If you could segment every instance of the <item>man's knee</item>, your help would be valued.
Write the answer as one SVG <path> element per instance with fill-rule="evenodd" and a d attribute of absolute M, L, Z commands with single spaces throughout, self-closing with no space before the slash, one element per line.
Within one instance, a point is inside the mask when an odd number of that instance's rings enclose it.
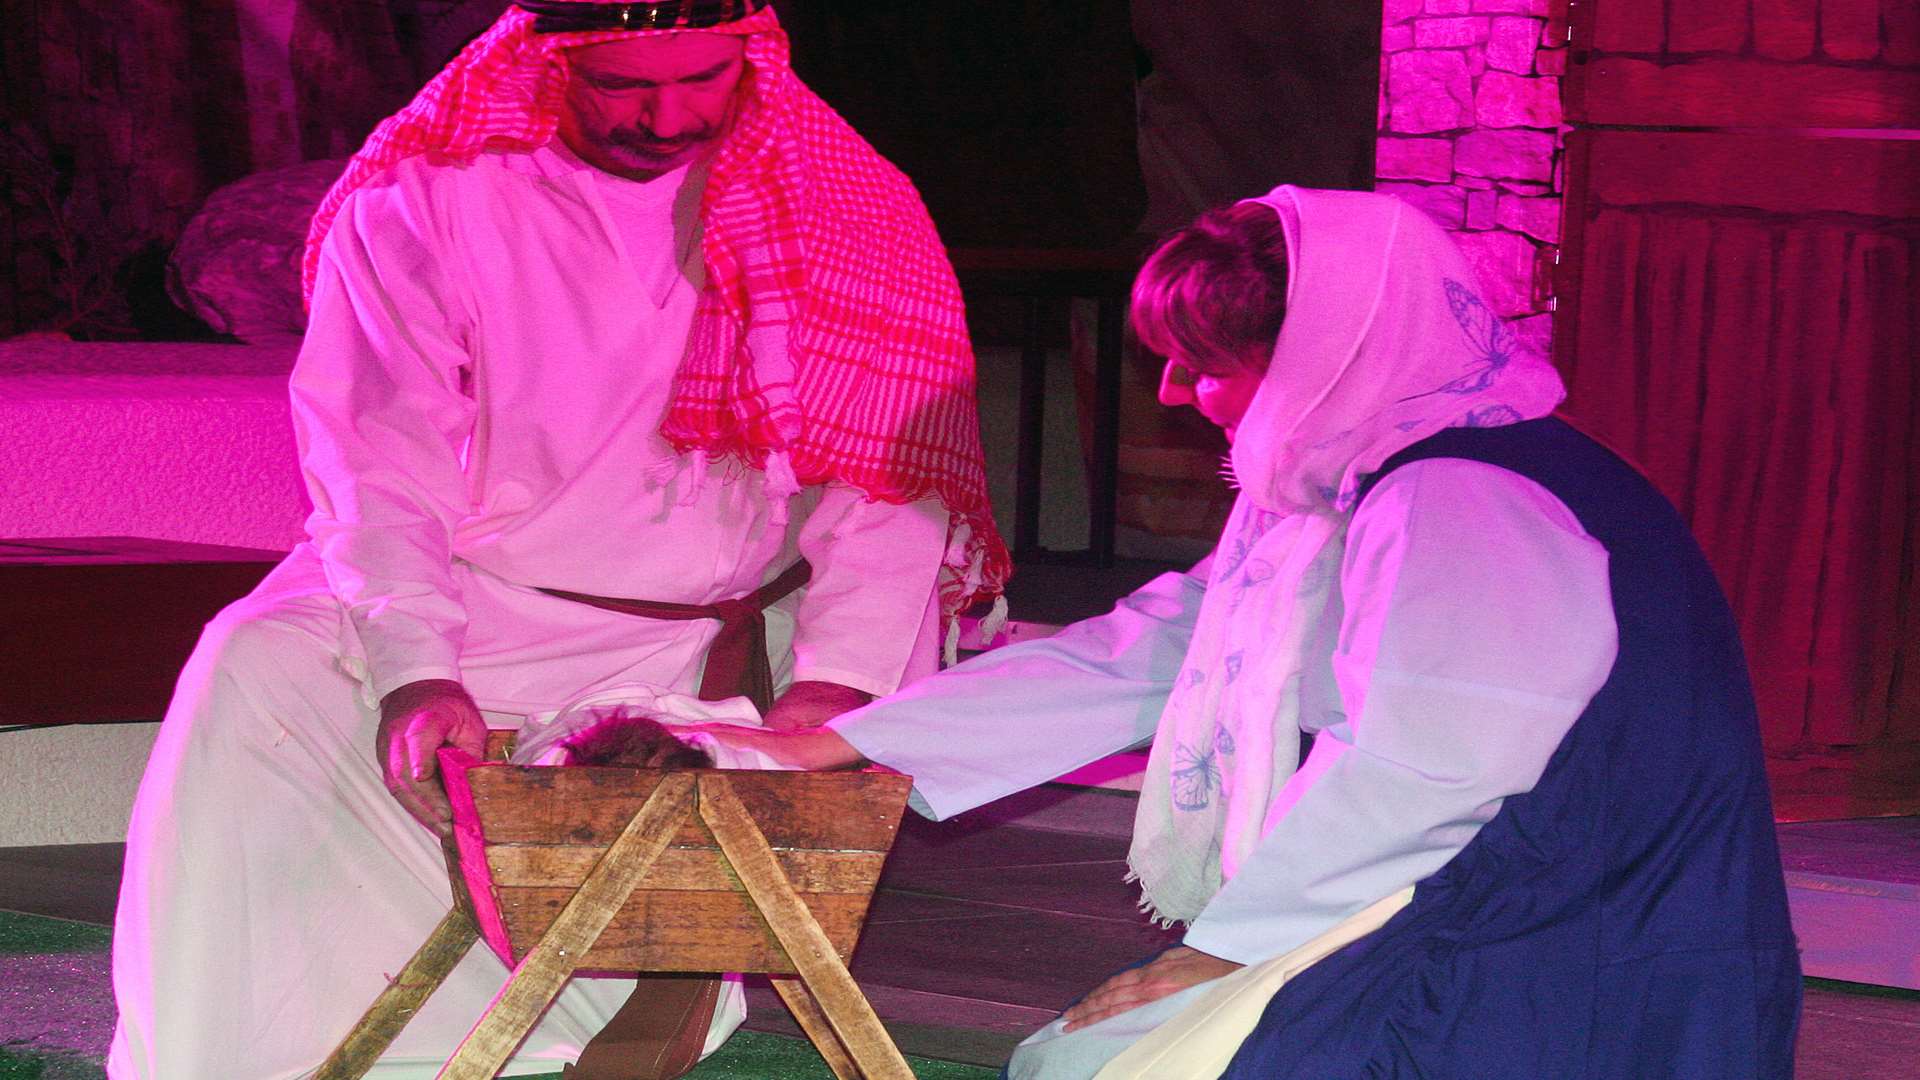
<path fill-rule="evenodd" d="M 187 668 L 199 666 L 213 674 L 248 682 L 282 673 L 304 673 L 304 669 L 338 670 L 337 637 L 318 634 L 312 618 L 283 607 L 254 606 L 244 601 L 222 612 L 206 625 Z"/>
<path fill-rule="evenodd" d="M 329 628 L 319 614 L 283 604 L 262 604 L 245 599 L 220 613 L 207 625 L 180 676 L 166 719 L 167 726 L 197 741 L 239 739 L 243 741 L 279 730 L 279 724 L 300 722 L 293 713 L 309 710 L 353 711 L 355 683 L 342 672 L 338 659 L 337 624 Z"/>
<path fill-rule="evenodd" d="M 309 668 L 336 672 L 346 614 L 328 589 L 315 559 L 302 557 L 303 548 L 281 565 L 251 594 L 227 606 L 206 625 L 186 668 L 190 674 L 197 669 L 209 675 L 236 677 L 244 681 L 282 671 L 302 674 Z"/>

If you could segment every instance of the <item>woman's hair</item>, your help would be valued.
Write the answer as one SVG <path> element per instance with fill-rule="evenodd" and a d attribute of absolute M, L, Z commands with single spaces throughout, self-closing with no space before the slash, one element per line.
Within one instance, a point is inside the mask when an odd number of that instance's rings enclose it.
<path fill-rule="evenodd" d="M 1247 202 L 1209 210 L 1164 240 L 1145 263 L 1132 289 L 1131 319 L 1139 340 L 1149 349 L 1205 372 L 1224 373 L 1254 365 L 1263 371 L 1285 315 L 1287 264 L 1284 233 L 1276 211 L 1264 204 Z"/>

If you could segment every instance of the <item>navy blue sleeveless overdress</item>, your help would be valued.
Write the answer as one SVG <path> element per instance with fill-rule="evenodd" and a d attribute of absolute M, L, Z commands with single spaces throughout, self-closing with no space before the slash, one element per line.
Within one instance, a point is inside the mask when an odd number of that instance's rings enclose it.
<path fill-rule="evenodd" d="M 1551 417 L 1500 428 L 1447 430 L 1390 458 L 1368 485 L 1412 460 L 1452 457 L 1489 463 L 1532 479 L 1560 498 L 1608 554 L 1620 652 L 1611 675 L 1553 755 L 1534 791 L 1512 798 L 1457 856 L 1417 887 L 1413 901 L 1378 932 L 1334 954 L 1280 990 L 1224 1075 L 1231 1080 L 1418 1078 L 1425 1080 L 1640 1080 L 1788 1080 L 1801 988 L 1750 685 L 1731 610 L 1701 552 L 1672 506 L 1633 468 L 1573 428 Z"/>

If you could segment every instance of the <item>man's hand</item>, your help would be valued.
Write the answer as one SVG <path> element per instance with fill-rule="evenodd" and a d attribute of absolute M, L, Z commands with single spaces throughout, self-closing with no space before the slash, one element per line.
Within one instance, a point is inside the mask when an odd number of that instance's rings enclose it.
<path fill-rule="evenodd" d="M 786 732 L 771 732 L 763 729 L 720 724 L 689 725 L 689 729 L 707 733 L 724 746 L 760 752 L 792 770 L 819 771 L 856 767 L 865 761 L 860 752 L 834 731 L 824 727 L 806 731 Z"/>
<path fill-rule="evenodd" d="M 839 684 L 820 681 L 799 681 L 793 683 L 771 708 L 764 719 L 765 727 L 775 731 L 797 731 L 814 729 L 841 714 L 866 704 L 872 700 L 872 695 Z"/>
<path fill-rule="evenodd" d="M 452 813 L 438 775 L 437 750 L 448 745 L 483 756 L 487 729 L 476 705 L 458 681 L 436 679 L 411 682 L 387 694 L 381 701 L 381 717 L 376 738 L 376 756 L 382 768 L 386 787 L 410 814 L 444 839 L 452 834 Z"/>
<path fill-rule="evenodd" d="M 1067 1023 L 1064 1030 L 1070 1032 L 1171 995 L 1203 982 L 1229 974 L 1243 966 L 1184 946 L 1168 950 L 1149 964 L 1114 975 L 1064 1014 Z"/>

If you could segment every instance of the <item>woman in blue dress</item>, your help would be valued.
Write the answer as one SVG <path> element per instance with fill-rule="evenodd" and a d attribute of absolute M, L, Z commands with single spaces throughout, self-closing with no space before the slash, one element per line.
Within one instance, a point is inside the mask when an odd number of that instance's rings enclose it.
<path fill-rule="evenodd" d="M 1385 922 L 1281 984 L 1220 1074 L 1231 1078 L 1789 1078 L 1801 988 L 1750 691 L 1733 619 L 1709 568 L 1671 505 L 1620 459 L 1550 414 L 1564 394 L 1558 375 L 1490 313 L 1452 240 L 1424 216 L 1385 196 L 1284 187 L 1197 220 L 1154 253 L 1135 288 L 1133 318 L 1143 343 L 1168 357 L 1161 400 L 1195 407 L 1228 432 L 1238 500 L 1214 554 L 1186 574 L 1170 574 L 1059 636 L 992 651 L 811 732 L 728 736 L 803 768 L 876 761 L 915 776 L 914 806 L 940 818 L 1045 780 L 1126 746 L 1153 741 L 1128 862 L 1150 915 L 1186 926 L 1184 944 L 1105 982 L 1016 1051 L 1008 1073 L 1043 1080 L 1089 1077 L 1240 969 L 1290 954 L 1383 902 L 1412 894 Z"/>

